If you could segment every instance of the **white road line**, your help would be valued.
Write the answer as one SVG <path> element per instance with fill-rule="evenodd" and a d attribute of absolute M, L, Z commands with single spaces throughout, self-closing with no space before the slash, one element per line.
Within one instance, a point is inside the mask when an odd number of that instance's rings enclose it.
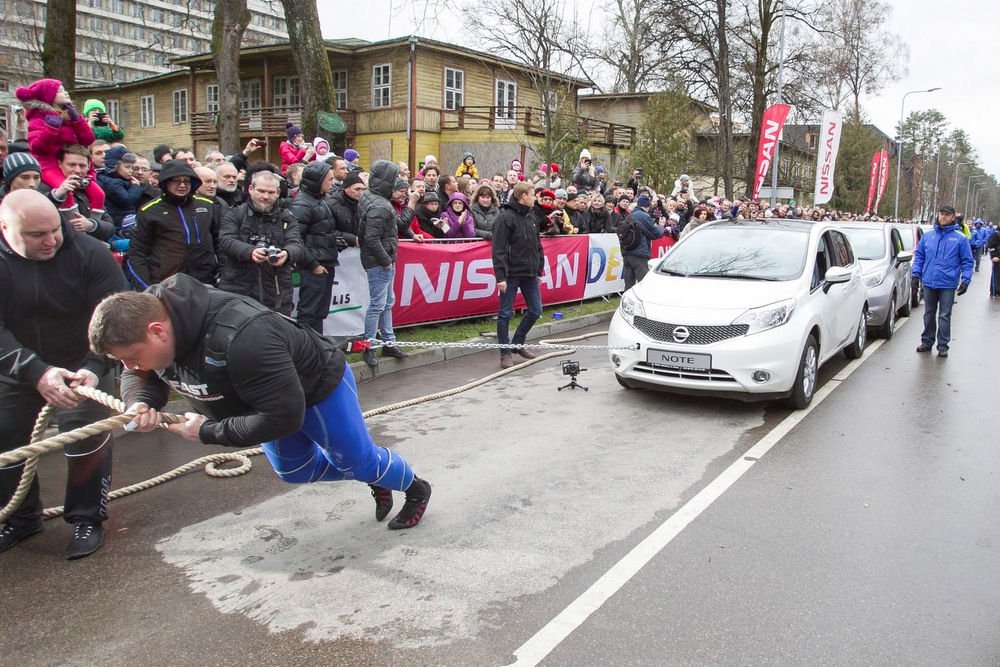
<path fill-rule="evenodd" d="M 886 341 L 878 340 L 867 348 L 862 357 L 851 362 L 821 388 L 816 393 L 809 407 L 792 413 L 762 438 L 742 456 L 667 519 L 651 534 L 630 551 L 575 600 L 513 653 L 517 659 L 509 667 L 533 667 L 543 660 L 567 637 L 580 626 L 682 531 L 746 473 L 758 461 L 823 401 Z M 905 321 L 905 317 L 897 325 L 896 331 Z"/>

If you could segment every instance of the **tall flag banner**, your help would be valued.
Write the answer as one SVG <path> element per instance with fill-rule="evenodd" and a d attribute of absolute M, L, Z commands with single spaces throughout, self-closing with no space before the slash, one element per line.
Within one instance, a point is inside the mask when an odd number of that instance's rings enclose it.
<path fill-rule="evenodd" d="M 883 148 L 879 153 L 879 173 L 878 188 L 874 210 L 876 214 L 888 183 L 889 173 L 889 156 L 887 148 Z"/>
<path fill-rule="evenodd" d="M 752 195 L 753 199 L 757 199 L 763 183 L 770 170 L 776 146 L 781 134 L 782 129 L 791 107 L 784 104 L 776 104 L 767 108 L 763 114 L 755 173 L 755 180 Z M 777 188 L 776 183 L 771 186 Z"/>
<path fill-rule="evenodd" d="M 881 151 L 876 151 L 872 157 L 870 168 L 870 179 L 865 214 L 869 214 L 872 209 L 872 205 L 875 195 L 879 178 Z"/>
<path fill-rule="evenodd" d="M 835 168 L 843 124 L 841 112 L 833 110 L 825 110 L 820 127 L 820 143 L 817 157 L 816 178 L 814 193 L 814 205 L 827 204 L 833 196 Z"/>

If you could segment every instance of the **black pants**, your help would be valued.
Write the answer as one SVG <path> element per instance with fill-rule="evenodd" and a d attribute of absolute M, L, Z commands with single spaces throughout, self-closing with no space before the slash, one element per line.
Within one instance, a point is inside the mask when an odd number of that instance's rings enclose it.
<path fill-rule="evenodd" d="M 68 464 L 64 519 L 69 523 L 81 521 L 101 524 L 107 517 L 108 494 L 111 482 L 113 437 L 108 432 L 66 445 L 65 454 Z M 32 387 L 0 383 L 0 450 L 8 451 L 28 444 L 34 423 L 45 401 Z M 59 432 L 66 432 L 106 418 L 110 415 L 109 409 L 93 401 L 85 400 L 73 408 L 58 410 Z M 40 485 L 37 476 L 32 483 L 27 496 L 16 512 L 7 520 L 11 526 L 28 526 L 40 523 L 43 508 L 40 496 Z M 0 506 L 5 505 L 16 490 L 24 465 L 23 461 L 0 469 Z M 114 373 L 110 372 L 100 378 L 98 389 L 114 394 Z"/>
<path fill-rule="evenodd" d="M 309 327 L 321 334 L 323 333 L 323 323 L 330 311 L 334 276 L 334 267 L 328 267 L 328 273 L 319 275 L 306 271 L 300 272 L 299 297 L 297 307 L 297 320 L 301 325 Z"/>
<path fill-rule="evenodd" d="M 627 255 L 624 256 L 623 278 L 625 282 L 625 289 L 628 290 L 645 277 L 649 271 L 648 264 L 650 257 L 645 258 Z"/>

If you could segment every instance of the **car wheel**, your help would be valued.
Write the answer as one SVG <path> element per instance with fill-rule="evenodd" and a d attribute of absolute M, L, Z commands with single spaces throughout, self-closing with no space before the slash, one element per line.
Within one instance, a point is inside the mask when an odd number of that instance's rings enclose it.
<path fill-rule="evenodd" d="M 867 341 L 867 319 L 864 309 L 861 314 L 856 334 L 854 339 L 851 344 L 844 348 L 844 352 L 847 357 L 851 359 L 856 359 L 861 357 L 864 351 Z"/>
<path fill-rule="evenodd" d="M 801 358 L 793 389 L 788 401 L 790 407 L 797 410 L 804 409 L 809 406 L 815 393 L 818 374 L 818 346 L 813 336 L 810 335 L 807 339 Z"/>
<path fill-rule="evenodd" d="M 628 384 L 622 376 L 616 373 L 615 377 L 619 385 L 624 388 L 630 390 L 634 388 L 632 385 Z"/>
<path fill-rule="evenodd" d="M 908 317 L 911 315 L 912 305 L 912 299 L 906 299 L 904 304 L 900 311 L 900 315 L 904 317 Z M 912 294 L 912 287 L 911 292 Z"/>
<path fill-rule="evenodd" d="M 894 294 L 891 298 L 888 312 L 885 323 L 879 328 L 878 334 L 885 339 L 891 339 L 893 335 L 896 322 L 896 318 L 897 302 Z"/>

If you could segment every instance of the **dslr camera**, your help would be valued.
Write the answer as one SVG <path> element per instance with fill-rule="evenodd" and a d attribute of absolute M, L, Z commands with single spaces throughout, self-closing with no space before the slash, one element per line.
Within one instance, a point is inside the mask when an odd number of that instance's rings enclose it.
<path fill-rule="evenodd" d="M 281 250 L 275 246 L 267 239 L 256 234 L 254 234 L 249 237 L 248 241 L 253 244 L 255 248 L 262 249 L 265 251 L 268 262 L 273 265 L 277 264 L 280 261 L 278 256 Z"/>

